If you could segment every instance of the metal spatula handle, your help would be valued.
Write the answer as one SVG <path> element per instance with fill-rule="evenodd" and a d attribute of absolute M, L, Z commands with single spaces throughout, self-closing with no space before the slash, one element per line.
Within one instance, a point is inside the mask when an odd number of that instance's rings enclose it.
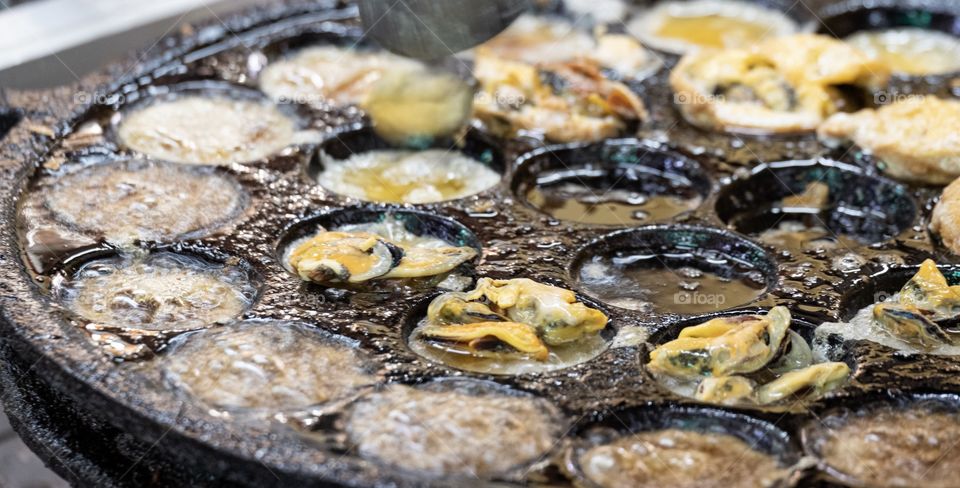
<path fill-rule="evenodd" d="M 361 17 L 367 34 L 386 49 L 405 56 L 422 59 L 435 59 L 448 56 L 480 44 L 506 29 L 529 5 L 528 0 L 360 0 Z"/>

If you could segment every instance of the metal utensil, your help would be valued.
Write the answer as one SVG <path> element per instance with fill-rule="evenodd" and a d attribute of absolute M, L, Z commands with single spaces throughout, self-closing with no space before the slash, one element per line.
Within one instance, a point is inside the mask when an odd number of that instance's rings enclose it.
<path fill-rule="evenodd" d="M 529 5 L 529 0 L 361 0 L 359 4 L 362 21 L 368 35 L 386 49 L 405 56 L 422 59 L 435 59 L 451 55 L 482 43 L 507 28 Z"/>

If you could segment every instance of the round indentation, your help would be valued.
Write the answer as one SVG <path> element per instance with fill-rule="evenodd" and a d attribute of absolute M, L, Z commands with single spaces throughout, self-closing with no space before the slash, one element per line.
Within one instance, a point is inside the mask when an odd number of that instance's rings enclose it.
<path fill-rule="evenodd" d="M 465 379 L 440 379 L 415 387 L 395 384 L 368 395 L 357 403 L 347 415 L 345 425 L 351 443 L 360 455 L 400 469 L 433 476 L 480 478 L 484 479 L 505 474 L 512 469 L 524 467 L 549 452 L 567 425 L 557 408 L 547 401 L 488 381 Z"/>
<path fill-rule="evenodd" d="M 261 92 L 221 83 L 198 82 L 172 86 L 165 92 L 140 101 L 125 109 L 115 123 L 115 134 L 121 145 L 156 159 L 180 163 L 222 165 L 254 162 L 272 155 L 297 142 L 298 120 L 271 102 Z"/>
<path fill-rule="evenodd" d="M 960 397 L 952 394 L 908 394 L 890 398 L 878 396 L 871 398 L 857 398 L 841 406 L 818 414 L 815 420 L 807 423 L 802 432 L 803 445 L 806 452 L 820 461 L 822 468 L 843 485 L 885 488 L 918 486 L 943 487 L 956 486 L 956 474 L 960 466 L 960 450 L 955 449 L 960 433 Z"/>
<path fill-rule="evenodd" d="M 483 44 L 480 50 L 480 55 L 494 56 L 500 59 L 535 65 L 557 64 L 574 61 L 586 61 L 615 73 L 617 79 L 641 80 L 659 69 L 662 65 L 662 59 L 647 50 L 636 40 L 624 34 L 601 31 L 594 35 L 586 29 L 601 17 L 626 13 L 626 2 L 614 0 L 606 2 L 600 9 L 595 5 L 577 5 L 570 1 L 554 2 L 553 9 L 558 10 L 567 10 L 564 17 L 547 13 L 521 15 L 508 29 Z"/>
<path fill-rule="evenodd" d="M 920 353 L 942 355 L 960 355 L 960 335 L 955 324 L 954 303 L 959 295 L 955 285 L 960 285 L 960 266 L 954 265 L 935 266 L 931 260 L 920 266 L 900 266 L 876 273 L 858 282 L 840 298 L 839 322 L 824 323 L 817 330 L 816 347 L 828 350 L 840 339 L 848 341 L 864 340 L 873 342 L 907 353 Z M 909 293 L 901 302 L 902 289 L 910 282 Z M 888 312 L 876 314 L 875 306 L 881 303 Z"/>
<path fill-rule="evenodd" d="M 161 367 L 169 381 L 209 406 L 230 411 L 265 410 L 288 411 L 347 398 L 362 388 L 378 381 L 358 352 L 356 342 L 316 329 L 303 323 L 251 320 L 216 328 L 207 329 L 178 336 L 165 351 Z"/>
<path fill-rule="evenodd" d="M 667 486 L 688 487 L 713 486 L 735 487 L 782 486 L 793 473 L 800 456 L 792 447 L 789 435 L 771 424 L 748 416 L 721 410 L 671 405 L 667 404 L 616 412 L 582 429 L 566 457 L 566 468 L 574 478 L 591 487 L 652 487 Z"/>
<path fill-rule="evenodd" d="M 803 249 L 831 249 L 840 246 L 847 247 L 884 241 L 909 228 L 917 215 L 917 208 L 906 187 L 882 178 L 866 175 L 857 167 L 829 160 L 807 160 L 774 163 L 757 167 L 748 178 L 737 180 L 722 189 L 717 200 L 716 209 L 718 217 L 737 231 L 752 236 L 765 243 L 780 247 Z"/>
<path fill-rule="evenodd" d="M 819 23 L 819 32 L 843 38 L 860 31 L 877 30 L 901 27 L 907 27 L 928 29 L 960 35 L 960 26 L 956 21 L 957 15 L 944 9 L 937 10 L 933 9 L 913 8 L 899 5 L 871 5 L 866 9 L 860 1 L 847 1 L 828 7 L 823 14 Z"/>
<path fill-rule="evenodd" d="M 704 48 L 745 48 L 771 37 L 791 34 L 798 30 L 797 24 L 783 13 L 764 6 L 760 2 L 738 1 L 697 0 L 684 2 L 676 1 L 660 2 L 636 16 L 626 26 L 627 31 L 636 36 L 646 45 L 668 53 L 681 54 Z"/>
<path fill-rule="evenodd" d="M 923 7 L 914 8 L 902 5 L 870 5 L 868 9 L 858 2 L 846 2 L 829 8 L 819 24 L 821 33 L 843 38 L 850 44 L 890 67 L 895 72 L 914 76 L 945 74 L 960 71 L 960 26 L 956 12 L 950 12 L 945 9 L 928 9 L 933 6 L 928 4 Z"/>
<path fill-rule="evenodd" d="M 138 160 L 125 160 L 82 166 L 58 175 L 41 178 L 29 191 L 21 211 L 33 243 L 55 246 L 57 241 L 69 240 L 63 234 L 75 231 L 93 237 L 119 243 L 142 241 L 167 242 L 204 235 L 238 216 L 248 204 L 249 197 L 237 181 L 227 173 L 208 167 L 195 167 Z M 49 222 L 50 218 L 57 223 L 53 227 Z"/>
<path fill-rule="evenodd" d="M 817 325 L 806 318 L 792 314 L 784 307 L 776 307 L 770 310 L 748 311 L 730 311 L 703 318 L 685 320 L 667 326 L 651 336 L 649 353 L 642 358 L 652 375 L 662 386 L 676 394 L 705 403 L 775 411 L 786 410 L 794 411 L 844 386 L 857 365 L 844 354 L 842 344 L 825 357 L 849 360 L 846 362 L 833 362 L 816 353 L 811 347 Z"/>
<path fill-rule="evenodd" d="M 252 271 L 244 264 L 232 259 L 217 261 L 199 256 L 163 251 L 147 254 L 110 254 L 69 266 L 53 280 L 54 292 L 65 307 L 91 323 L 122 328 L 165 332 L 190 330 L 230 320 L 242 314 L 251 304 L 257 293 Z"/>
<path fill-rule="evenodd" d="M 683 225 L 659 225 L 614 232 L 591 243 L 579 250 L 570 270 L 582 292 L 604 303 L 622 308 L 660 315 L 667 314 L 694 315 L 725 310 L 753 302 L 777 284 L 777 266 L 772 256 L 759 246 L 728 231 L 706 227 Z"/>
<path fill-rule="evenodd" d="M 710 191 L 711 183 L 698 162 L 635 140 L 618 140 L 598 144 L 548 147 L 521 156 L 512 186 L 518 197 L 534 209 L 559 220 L 602 225 L 629 226 L 669 219 L 697 208 Z"/>
<path fill-rule="evenodd" d="M 367 127 L 338 134 L 323 143 L 308 171 L 309 177 L 331 192 L 365 201 L 389 203 L 431 203 L 462 198 L 483 192 L 499 184 L 505 166 L 501 152 L 493 143 L 476 131 L 472 131 L 459 141 L 437 141 L 428 148 L 417 150 L 396 148 L 380 137 L 371 128 Z"/>
<path fill-rule="evenodd" d="M 505 329 L 501 332 L 490 328 L 486 333 L 468 341 L 434 337 L 424 332 L 426 326 L 431 325 L 429 311 L 433 303 L 435 308 L 447 297 L 464 298 L 464 293 L 431 296 L 411 308 L 404 319 L 403 335 L 409 348 L 418 355 L 431 361 L 461 370 L 496 375 L 515 375 L 558 370 L 590 361 L 606 351 L 617 332 L 615 325 L 606 321 L 602 329 L 582 333 L 568 342 L 549 344 L 541 337 L 538 346 L 522 351 L 514 347 L 526 344 L 519 332 Z M 588 312 L 583 306 L 605 314 L 598 306 L 577 296 L 573 297 L 580 305 L 568 310 L 561 308 L 566 302 L 556 296 L 537 296 L 533 293 L 518 294 L 517 304 L 522 303 L 530 309 L 513 314 L 499 308 L 486 297 L 474 297 L 469 303 L 482 304 L 497 316 L 484 317 L 477 313 L 483 308 L 467 305 L 462 309 L 455 303 L 450 303 L 450 309 L 436 312 L 437 322 L 463 323 L 468 325 L 481 323 L 486 320 L 509 322 L 511 316 L 537 318 L 550 311 L 536 311 L 532 305 L 539 303 L 550 304 L 558 308 L 553 312 L 571 317 L 583 316 L 585 323 Z M 554 287 L 554 295 L 560 295 L 567 292 Z M 485 286 L 483 279 L 477 286 Z M 532 287 L 533 292 L 541 287 Z M 498 337 L 494 333 L 505 334 Z M 467 292 L 471 296 L 477 293 Z"/>
<path fill-rule="evenodd" d="M 384 51 L 335 45 L 330 42 L 339 40 L 327 38 L 300 39 L 295 42 L 283 41 L 278 45 L 269 47 L 266 52 L 273 58 L 259 74 L 259 87 L 277 101 L 322 106 L 326 103 L 345 105 L 362 103 L 381 79 L 389 73 L 424 69 L 422 63 Z"/>
<path fill-rule="evenodd" d="M 419 211 L 405 210 L 341 209 L 299 221 L 286 229 L 277 245 L 278 258 L 286 269 L 300 278 L 307 279 L 310 274 L 298 257 L 299 266 L 295 269 L 292 258 L 294 254 L 303 254 L 301 248 L 322 233 L 337 232 L 358 235 L 372 234 L 388 245 L 391 252 L 389 266 L 385 267 L 382 274 L 370 277 L 367 281 L 381 283 L 385 280 L 402 280 L 406 285 L 439 286 L 448 289 L 464 289 L 472 283 L 472 265 L 482 251 L 481 243 L 468 228 L 451 219 Z M 319 277 L 309 280 L 328 285 L 347 286 L 362 284 L 347 276 L 337 280 L 322 281 Z M 339 256 L 347 260 L 346 253 L 331 253 L 326 256 L 335 259 Z M 451 248 L 461 248 L 457 253 L 438 252 Z"/>

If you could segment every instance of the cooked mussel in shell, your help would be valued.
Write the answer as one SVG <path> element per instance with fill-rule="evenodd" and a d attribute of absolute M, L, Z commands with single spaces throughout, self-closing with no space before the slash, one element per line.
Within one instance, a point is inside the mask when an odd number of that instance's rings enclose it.
<path fill-rule="evenodd" d="M 576 25 L 557 18 L 542 16 L 524 15 L 519 18 L 504 32 L 476 48 L 477 55 L 533 64 L 544 63 L 558 63 L 587 58 L 606 69 L 614 70 L 623 78 L 638 78 L 661 65 L 659 59 L 646 50 L 634 37 L 625 34 L 601 33 L 594 35 Z"/>
<path fill-rule="evenodd" d="M 935 262 L 931 260 L 925 260 L 918 271 L 904 286 L 900 291 L 899 302 L 904 305 L 911 305 L 921 309 L 933 311 L 938 317 L 945 317 L 960 314 L 960 286 L 949 286 L 945 277 L 938 269 Z"/>
<path fill-rule="evenodd" d="M 490 350 L 502 345 L 503 354 L 522 354 L 540 361 L 547 361 L 551 346 L 561 346 L 593 336 L 606 327 L 608 318 L 603 313 L 577 301 L 576 295 L 571 291 L 523 278 L 504 280 L 483 278 L 478 281 L 476 288 L 468 292 L 449 292 L 438 297 L 429 304 L 426 318 L 416 332 L 423 339 L 466 344 L 471 354 L 490 356 Z"/>
<path fill-rule="evenodd" d="M 421 278 L 439 275 L 450 271 L 461 264 L 469 261 L 477 255 L 476 250 L 470 247 L 464 246 L 462 247 L 418 248 L 404 248 L 401 261 L 381 278 L 396 279 Z"/>
<path fill-rule="evenodd" d="M 894 301 L 873 305 L 872 318 L 887 333 L 923 350 L 930 350 L 944 344 L 955 345 L 960 344 L 960 330 L 958 320 L 960 313 L 960 286 L 951 286 L 932 260 L 926 260 L 915 275 L 902 288 Z"/>
<path fill-rule="evenodd" d="M 402 259 L 402 250 L 375 235 L 363 233 L 321 232 L 295 248 L 290 254 L 288 262 L 293 270 L 304 280 L 322 283 L 359 283 L 383 276 L 393 268 Z"/>
<path fill-rule="evenodd" d="M 784 403 L 787 399 L 805 399 L 818 397 L 842 384 L 850 374 L 850 366 L 841 362 L 829 362 L 814 364 L 814 357 L 809 345 L 801 335 L 790 329 L 791 317 L 786 307 L 774 307 L 765 316 L 747 315 L 719 318 L 682 329 L 675 340 L 662 344 L 651 352 L 648 367 L 659 380 L 679 393 L 704 402 L 726 405 L 767 405 Z"/>
<path fill-rule="evenodd" d="M 942 98 L 930 95 L 904 97 L 875 109 L 868 108 L 852 113 L 836 113 L 829 117 L 816 131 L 822 144 L 833 147 L 856 147 L 871 154 L 876 161 L 881 161 L 879 168 L 886 174 L 899 180 L 921 184 L 946 185 L 960 176 L 960 141 L 955 136 L 955 128 L 960 121 L 960 101 L 952 98 Z M 940 227 L 935 214 L 933 227 Z"/>
<path fill-rule="evenodd" d="M 549 354 L 549 350 L 540 339 L 535 328 L 531 325 L 514 322 L 476 322 L 452 326 L 444 325 L 426 325 L 419 331 L 422 335 L 435 339 L 466 343 L 475 354 L 482 354 L 481 350 L 484 343 L 495 342 L 500 342 L 508 345 L 522 354 L 526 354 L 540 361 L 546 360 Z"/>
<path fill-rule="evenodd" d="M 801 369 L 788 372 L 773 381 L 758 388 L 755 393 L 755 401 L 762 405 L 776 403 L 789 397 L 816 397 L 833 389 L 846 380 L 850 372 L 849 366 L 841 362 L 830 362 L 817 364 Z"/>
<path fill-rule="evenodd" d="M 477 250 L 468 246 L 456 247 L 435 239 L 425 239 L 401 236 L 405 241 L 393 240 L 375 233 L 357 230 L 353 231 L 323 231 L 292 246 L 286 260 L 292 271 L 305 280 L 323 284 L 360 283 L 377 279 L 407 279 L 431 277 L 445 274 L 476 257 Z"/>
<path fill-rule="evenodd" d="M 750 315 L 718 318 L 683 331 L 678 339 L 659 346 L 651 353 L 649 366 L 652 371 L 680 378 L 695 378 L 703 376 L 720 376 L 757 371 L 773 359 L 777 353 L 790 325 L 790 314 L 785 307 L 774 307 L 766 316 Z"/>
<path fill-rule="evenodd" d="M 433 300 L 429 305 L 427 314 L 429 322 L 443 325 L 454 324 L 468 324 L 481 322 L 498 321 L 505 322 L 510 321 L 507 317 L 494 311 L 485 303 L 473 300 L 470 294 L 458 292 L 450 292 L 442 295 Z"/>
<path fill-rule="evenodd" d="M 754 393 L 755 386 L 755 382 L 743 376 L 725 376 L 723 377 L 708 377 L 701 380 L 696 389 L 695 394 L 695 399 L 705 402 L 726 405 L 735 405 L 739 403 L 748 402 Z"/>
<path fill-rule="evenodd" d="M 886 68 L 840 41 L 824 36 L 802 34 L 771 39 L 745 48 L 716 50 L 710 49 L 696 51 L 683 57 L 671 74 L 670 81 L 681 113 L 688 122 L 701 128 L 737 132 L 796 133 L 813 131 L 833 113 L 854 111 L 866 104 L 868 94 L 886 84 L 889 74 Z"/>
<path fill-rule="evenodd" d="M 946 325 L 958 325 L 956 320 L 934 320 L 933 315 L 926 311 L 910 305 L 902 305 L 881 303 L 874 306 L 873 313 L 874 320 L 888 332 L 900 339 L 922 349 L 932 349 L 942 344 L 960 344 L 960 331 L 948 329 Z"/>
<path fill-rule="evenodd" d="M 584 59 L 559 63 L 536 65 L 500 59 L 493 56 L 481 54 L 476 57 L 474 72 L 481 84 L 482 92 L 474 104 L 475 115 L 492 131 L 510 136 L 525 132 L 539 135 L 550 141 L 559 142 L 595 141 L 621 135 L 629 124 L 647 119 L 648 114 L 643 101 L 623 83 L 606 78 L 596 61 Z"/>
<path fill-rule="evenodd" d="M 606 326 L 608 319 L 605 314 L 578 301 L 574 291 L 540 283 L 524 278 L 505 280 L 495 280 L 486 278 L 478 281 L 477 287 L 471 295 L 472 299 L 484 298 L 497 308 L 504 311 L 508 318 L 514 321 L 534 325 L 547 345 L 557 345 L 578 340 L 583 336 L 597 333 Z"/>

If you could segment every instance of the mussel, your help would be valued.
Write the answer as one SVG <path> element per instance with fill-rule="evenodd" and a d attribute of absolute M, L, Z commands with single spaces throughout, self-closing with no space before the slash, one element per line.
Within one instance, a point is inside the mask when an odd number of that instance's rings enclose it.
<path fill-rule="evenodd" d="M 816 397 L 833 389 L 846 380 L 850 373 L 850 367 L 844 362 L 828 362 L 816 364 L 799 370 L 787 372 L 775 380 L 758 388 L 755 393 L 755 401 L 762 405 L 775 403 L 790 397 Z"/>
<path fill-rule="evenodd" d="M 547 345 L 556 345 L 576 341 L 585 335 L 597 333 L 606 326 L 608 319 L 601 311 L 589 307 L 578 301 L 574 292 L 554 286 L 539 283 L 529 279 L 522 278 L 506 280 L 496 280 L 485 278 L 479 280 L 474 293 L 479 293 L 498 308 L 504 311 L 511 320 L 534 325 Z"/>
<path fill-rule="evenodd" d="M 884 86 L 890 76 L 885 67 L 840 41 L 821 35 L 797 34 L 767 40 L 746 47 L 717 50 L 699 50 L 686 54 L 671 72 L 670 83 L 682 115 L 689 123 L 705 129 L 739 132 L 790 133 L 813 132 L 829 116 L 839 111 L 852 111 L 864 104 L 868 94 Z"/>
<path fill-rule="evenodd" d="M 403 250 L 373 234 L 359 233 L 321 232 L 295 248 L 289 256 L 289 265 L 304 280 L 322 283 L 356 283 L 366 281 L 383 276 L 399 263 L 403 255 Z"/>
<path fill-rule="evenodd" d="M 695 399 L 705 402 L 726 405 L 734 405 L 749 401 L 754 392 L 755 382 L 743 376 L 727 376 L 725 377 L 711 377 L 705 378 L 699 383 L 695 392 Z"/>
<path fill-rule="evenodd" d="M 921 266 L 917 273 L 903 286 L 894 302 L 877 303 L 873 308 L 873 320 L 890 334 L 908 343 L 925 350 L 930 350 L 944 344 L 955 345 L 960 343 L 960 333 L 957 329 L 960 312 L 960 286 L 950 286 L 933 261 L 928 259 Z"/>
<path fill-rule="evenodd" d="M 295 246 L 287 258 L 289 266 L 304 280 L 325 284 L 348 283 L 359 283 L 376 279 L 408 279 L 435 276 L 447 273 L 475 257 L 478 251 L 471 247 L 405 245 L 373 233 L 358 231 L 349 232 L 337 231 L 323 231 Z"/>
<path fill-rule="evenodd" d="M 846 147 L 853 145 L 872 154 L 873 159 L 884 162 L 880 167 L 886 174 L 896 179 L 926 185 L 946 185 L 960 176 L 960 142 L 955 137 L 954 127 L 960 122 L 960 101 L 952 98 L 941 98 L 932 95 L 904 97 L 875 109 L 867 109 L 852 113 L 836 113 L 829 117 L 818 129 L 817 133 L 821 142 L 831 147 Z"/>
<path fill-rule="evenodd" d="M 952 316 L 960 314 L 960 286 L 951 287 L 944 276 L 937 267 L 934 261 L 928 259 L 923 262 L 918 271 L 904 286 L 900 291 L 899 302 L 904 305 L 912 305 L 918 308 L 932 311 L 941 316 Z"/>
<path fill-rule="evenodd" d="M 960 333 L 946 328 L 947 325 L 956 325 L 956 319 L 934 320 L 934 314 L 910 305 L 904 305 L 881 303 L 875 305 L 873 309 L 874 320 L 890 333 L 900 339 L 925 350 L 933 349 L 942 344 L 955 344 L 960 343 Z"/>
<path fill-rule="evenodd" d="M 482 86 L 483 92 L 475 104 L 475 114 L 491 130 L 509 135 L 522 131 L 540 134 L 546 139 L 555 142 L 595 141 L 620 135 L 629 123 L 645 120 L 649 116 L 643 101 L 624 84 L 607 78 L 596 61 L 586 59 L 538 65 L 500 59 L 494 56 L 481 54 L 477 56 L 474 71 Z"/>
<path fill-rule="evenodd" d="M 498 341 L 509 346 L 519 352 L 528 355 L 540 361 L 546 360 L 549 354 L 549 350 L 540 339 L 535 328 L 528 324 L 513 322 L 476 322 L 452 326 L 448 325 L 425 325 L 420 331 L 425 337 L 467 344 L 472 353 L 477 354 L 484 344 L 495 346 Z"/>
<path fill-rule="evenodd" d="M 517 352 L 528 355 L 540 361 L 547 360 L 550 346 L 558 346 L 574 342 L 595 334 L 607 326 L 607 317 L 601 312 L 577 301 L 576 295 L 571 291 L 522 278 L 506 280 L 481 278 L 474 290 L 466 292 L 449 292 L 434 299 L 429 306 L 424 324 L 419 328 L 419 335 L 428 339 L 467 344 L 472 354 L 482 355 L 479 350 L 504 345 Z"/>
<path fill-rule="evenodd" d="M 766 316 L 750 315 L 718 318 L 692 328 L 691 332 L 681 332 L 681 337 L 660 346 L 651 352 L 648 366 L 652 371 L 680 378 L 694 379 L 703 376 L 723 376 L 757 371 L 773 359 L 777 353 L 790 325 L 790 313 L 785 307 L 773 307 Z"/>
<path fill-rule="evenodd" d="M 811 348 L 804 338 L 789 328 L 791 317 L 788 310 L 783 306 L 772 308 L 765 316 L 749 315 L 717 318 L 701 324 L 682 329 L 676 339 L 660 346 L 651 352 L 648 367 L 656 376 L 672 378 L 667 384 L 679 387 L 678 392 L 704 402 L 725 405 L 764 405 L 781 403 L 788 398 L 813 398 L 837 387 L 849 377 L 850 369 L 846 363 L 815 363 Z"/>
<path fill-rule="evenodd" d="M 400 262 L 382 277 L 386 279 L 402 279 L 426 277 L 439 275 L 448 272 L 461 264 L 474 258 L 478 254 L 474 248 L 465 247 L 419 248 L 405 248 Z"/>

